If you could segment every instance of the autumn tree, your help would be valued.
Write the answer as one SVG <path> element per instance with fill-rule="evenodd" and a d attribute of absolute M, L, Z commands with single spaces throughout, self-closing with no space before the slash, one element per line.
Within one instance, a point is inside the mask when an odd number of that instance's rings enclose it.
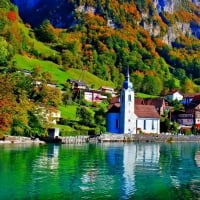
<path fill-rule="evenodd" d="M 6 62 L 8 58 L 9 54 L 8 48 L 8 44 L 6 40 L 2 37 L 0 37 L 0 65 L 4 65 Z"/>
<path fill-rule="evenodd" d="M 13 116 L 15 111 L 15 106 L 16 104 L 15 97 L 13 93 L 13 87 L 12 80 L 10 75 L 0 75 L 0 131 L 2 132 L 9 131 L 11 125 L 13 120 Z"/>

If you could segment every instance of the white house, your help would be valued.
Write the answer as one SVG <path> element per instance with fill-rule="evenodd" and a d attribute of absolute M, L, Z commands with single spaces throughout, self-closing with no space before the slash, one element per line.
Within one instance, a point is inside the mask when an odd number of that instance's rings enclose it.
<path fill-rule="evenodd" d="M 103 86 L 98 90 L 102 92 L 100 93 L 111 94 L 112 97 L 116 96 L 116 93 L 113 88 L 104 86 Z"/>
<path fill-rule="evenodd" d="M 155 106 L 149 105 L 148 106 L 144 105 L 135 105 L 135 111 L 137 118 L 137 122 L 136 120 L 137 126 L 137 133 L 141 132 L 146 133 L 159 133 L 160 131 L 160 120 L 159 115 L 155 108 Z"/>
<path fill-rule="evenodd" d="M 129 73 L 127 72 L 126 78 L 123 84 L 120 95 L 120 102 L 118 103 L 114 103 L 110 105 L 107 114 L 107 124 L 106 122 L 107 128 L 107 132 L 113 133 L 124 134 L 136 134 L 140 132 L 147 133 L 155 133 L 159 134 L 160 132 L 160 117 L 157 111 L 156 110 L 155 106 L 149 105 L 136 105 L 135 102 L 135 94 L 133 88 L 133 86 L 129 79 Z"/>
<path fill-rule="evenodd" d="M 172 101 L 176 100 L 181 101 L 183 99 L 183 95 L 178 91 L 176 90 L 171 92 L 167 95 L 167 99 Z"/>
<path fill-rule="evenodd" d="M 97 90 L 87 89 L 89 90 L 85 90 L 84 93 L 84 99 L 89 102 L 100 102 L 104 99 L 107 99 L 107 96 L 101 94 L 101 92 Z"/>
<path fill-rule="evenodd" d="M 48 106 L 50 107 L 38 106 L 37 110 L 36 110 L 35 114 L 39 116 L 41 120 L 46 122 L 50 124 L 57 124 L 57 121 L 59 121 L 61 117 L 61 111 L 57 109 L 54 107 Z"/>

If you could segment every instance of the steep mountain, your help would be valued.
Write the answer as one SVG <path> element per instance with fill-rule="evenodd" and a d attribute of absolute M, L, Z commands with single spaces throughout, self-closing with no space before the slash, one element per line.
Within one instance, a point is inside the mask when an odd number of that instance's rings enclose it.
<path fill-rule="evenodd" d="M 33 26 L 39 26 L 44 19 L 49 19 L 54 26 L 59 27 L 69 27 L 75 23 L 77 23 L 76 16 L 76 11 L 86 12 L 90 11 L 103 16 L 107 18 L 110 22 L 114 22 L 114 24 L 122 24 L 122 20 L 118 19 L 121 15 L 121 18 L 125 17 L 125 20 L 131 21 L 135 21 L 135 23 L 139 24 L 149 31 L 152 36 L 161 36 L 164 42 L 170 44 L 181 34 L 186 34 L 193 35 L 199 38 L 200 36 L 200 27 L 199 25 L 200 21 L 199 17 L 200 13 L 200 9 L 197 7 L 200 5 L 200 1 L 196 0 L 152 0 L 148 1 L 146 0 L 124 1 L 88 1 L 56 0 L 52 1 L 44 0 L 32 0 L 28 1 L 24 0 L 12 0 L 19 8 L 20 15 L 24 21 L 29 23 Z M 122 3 L 119 7 L 115 7 L 118 3 Z M 128 10 L 124 7 L 129 6 Z M 132 10 L 129 8 L 135 9 L 136 6 L 136 10 Z M 123 13 L 122 9 L 126 9 Z"/>
<path fill-rule="evenodd" d="M 200 1 L 196 0 L 111 0 L 104 1 L 72 0 L 11 0 L 19 7 L 19 13 L 25 23 L 29 23 L 33 29 L 32 36 L 48 45 L 53 50 L 57 52 L 52 56 L 41 55 L 36 48 L 32 49 L 28 46 L 27 51 L 40 59 L 50 60 L 60 65 L 64 68 L 74 68 L 85 69 L 105 80 L 113 81 L 117 87 L 121 84 L 122 78 L 121 74 L 129 65 L 132 80 L 136 91 L 157 95 L 167 90 L 177 88 L 185 92 L 195 92 L 199 91 L 200 77 L 200 57 L 199 53 L 200 47 Z M 46 19 L 50 20 L 50 24 Z"/>

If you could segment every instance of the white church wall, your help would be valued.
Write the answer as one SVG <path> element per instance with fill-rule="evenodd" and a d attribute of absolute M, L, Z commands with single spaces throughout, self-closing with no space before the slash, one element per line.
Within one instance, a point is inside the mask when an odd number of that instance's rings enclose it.
<path fill-rule="evenodd" d="M 139 129 L 144 133 L 158 133 L 159 135 L 160 131 L 160 124 L 159 120 L 148 118 L 138 118 L 137 121 L 137 129 Z"/>

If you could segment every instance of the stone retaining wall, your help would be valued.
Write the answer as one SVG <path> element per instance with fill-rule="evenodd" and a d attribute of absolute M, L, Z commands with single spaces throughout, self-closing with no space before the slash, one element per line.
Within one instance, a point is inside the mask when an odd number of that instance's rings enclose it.
<path fill-rule="evenodd" d="M 150 135 L 132 134 L 107 134 L 99 136 L 99 140 L 102 142 L 179 142 L 193 142 L 191 141 L 199 142 L 200 140 L 200 136 L 196 136 L 192 135 L 191 136 L 179 135 L 167 135 L 163 134 L 155 135 Z"/>
<path fill-rule="evenodd" d="M 63 144 L 76 144 L 85 143 L 89 141 L 89 136 L 70 136 L 66 137 L 59 137 L 62 141 Z"/>
<path fill-rule="evenodd" d="M 88 143 L 108 142 L 200 142 L 200 136 L 196 136 L 192 135 L 191 136 L 177 135 L 167 135 L 163 134 L 157 135 L 149 135 L 131 134 L 103 134 L 101 135 L 96 137 L 82 136 L 75 136 L 61 137 L 62 141 L 62 143 L 67 144 L 77 144 L 90 142 Z"/>
<path fill-rule="evenodd" d="M 88 143 L 111 142 L 200 142 L 200 136 L 190 135 L 191 136 L 179 135 L 167 135 L 163 134 L 155 135 L 151 135 L 131 134 L 102 134 L 102 135 L 94 137 L 88 136 L 75 136 L 59 137 L 61 140 L 63 144 L 75 144 Z M 6 136 L 3 141 L 1 139 L 0 143 L 41 143 L 43 142 L 38 139 L 34 140 L 30 140 L 32 139 L 28 137 L 10 136 Z"/>

